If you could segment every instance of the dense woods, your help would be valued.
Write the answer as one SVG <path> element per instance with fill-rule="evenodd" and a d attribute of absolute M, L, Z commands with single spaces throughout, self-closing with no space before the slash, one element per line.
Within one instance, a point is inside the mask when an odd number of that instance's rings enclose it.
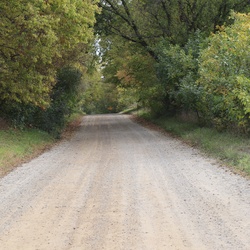
<path fill-rule="evenodd" d="M 159 0 L 155 1 L 147 0 L 120 1 L 108 0 L 101 0 L 99 4 L 103 11 L 97 17 L 96 31 L 100 38 L 102 49 L 102 59 L 105 66 L 104 70 L 105 82 L 113 83 L 120 88 L 130 89 L 139 105 L 148 108 L 154 116 L 167 115 L 174 115 L 183 111 L 195 113 L 201 124 L 211 125 L 221 129 L 232 129 L 243 132 L 249 132 L 250 124 L 250 98 L 249 71 L 250 59 L 249 54 L 250 48 L 249 9 L 249 1 L 235 0 L 206 1 L 202 0 Z"/>
<path fill-rule="evenodd" d="M 228 129 L 249 133 L 250 123 L 250 75 L 249 71 L 250 61 L 250 29 L 249 0 L 119 0 L 37 0 L 6 1 L 2 0 L 0 6 L 0 115 L 12 121 L 17 126 L 34 126 L 55 134 L 64 126 L 66 116 L 77 109 L 90 113 L 116 112 L 135 105 L 147 109 L 154 116 L 173 115 L 183 112 L 195 113 L 201 124 L 214 126 L 221 130 Z"/>
<path fill-rule="evenodd" d="M 92 0 L 29 0 L 11 1 L 3 0 L 0 4 L 0 98 L 1 116 L 5 116 L 17 125 L 28 125 L 36 126 L 37 124 L 44 129 L 49 131 L 53 130 L 57 131 L 56 126 L 62 127 L 61 122 L 70 109 L 69 105 L 77 92 L 72 86 L 79 84 L 78 74 L 85 71 L 90 56 L 88 52 L 94 38 L 93 33 L 93 27 L 95 20 L 95 13 L 99 10 L 96 1 Z M 54 123 L 50 123 L 45 126 L 40 125 L 50 121 L 53 115 Z"/>

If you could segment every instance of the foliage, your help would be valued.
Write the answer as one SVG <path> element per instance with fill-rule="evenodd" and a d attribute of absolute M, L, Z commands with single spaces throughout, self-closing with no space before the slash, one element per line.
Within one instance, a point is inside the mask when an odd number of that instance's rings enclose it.
<path fill-rule="evenodd" d="M 162 89 L 156 76 L 156 71 L 154 66 L 154 62 L 153 58 L 148 55 L 143 53 L 139 48 L 135 48 L 131 47 L 129 52 L 127 49 L 125 56 L 124 54 L 121 55 L 124 60 L 120 68 L 118 68 L 116 75 L 120 82 L 119 86 L 129 89 L 131 93 L 134 89 L 134 100 L 139 104 L 149 108 L 153 111 L 156 110 L 155 106 L 161 105 L 161 97 Z"/>
<path fill-rule="evenodd" d="M 201 52 L 207 45 L 204 39 L 212 33 L 220 29 L 218 25 L 229 24 L 235 22 L 231 19 L 228 19 L 231 9 L 238 11 L 245 11 L 249 10 L 249 0 L 214 0 L 210 1 L 200 0 L 195 1 L 185 0 L 176 1 L 164 0 L 150 1 L 152 0 L 101 0 L 100 4 L 102 11 L 97 17 L 97 22 L 95 29 L 100 38 L 101 54 L 104 69 L 103 73 L 106 82 L 114 84 L 123 88 L 132 89 L 136 99 L 143 107 L 150 108 L 154 115 L 160 115 L 165 113 L 172 114 L 184 109 L 194 111 L 199 115 L 204 117 L 203 96 L 204 88 L 196 82 L 199 77 L 199 57 Z"/>
<path fill-rule="evenodd" d="M 137 94 L 138 96 L 138 94 L 134 88 L 128 88 L 120 86 L 117 87 L 116 88 L 118 93 L 117 100 L 117 111 L 125 113 L 126 109 L 128 114 L 129 111 L 136 110 L 140 105 L 138 102 Z"/>
<path fill-rule="evenodd" d="M 249 55 L 244 52 L 249 51 L 249 14 L 234 14 L 234 18 L 228 18 L 231 9 L 245 11 L 249 10 L 248 1 L 237 0 L 223 1 L 206 1 L 202 0 L 194 1 L 185 0 L 177 1 L 161 0 L 157 1 L 143 0 L 122 1 L 108 0 L 103 0 L 99 3 L 103 9 L 96 26 L 96 30 L 102 39 L 104 67 L 103 73 L 107 82 L 129 89 L 133 89 L 137 100 L 143 106 L 150 109 L 156 115 L 167 114 L 172 115 L 184 110 L 196 112 L 203 124 L 214 125 L 219 129 L 232 128 L 247 132 L 250 126 L 249 71 Z M 211 35 L 211 31 L 217 32 Z"/>
<path fill-rule="evenodd" d="M 57 75 L 57 83 L 54 87 L 51 93 L 51 103 L 49 107 L 44 110 L 37 107 L 34 116 L 34 126 L 48 132 L 53 134 L 55 137 L 59 137 L 60 133 L 65 126 L 66 118 L 68 116 L 73 112 L 78 103 L 79 99 L 77 98 L 78 94 L 78 89 L 81 84 L 82 73 L 78 69 L 70 67 L 68 67 L 59 71 Z"/>
<path fill-rule="evenodd" d="M 151 109 L 153 111 L 162 109 L 158 107 L 163 105 L 161 98 L 162 88 L 156 75 L 155 60 L 149 55 L 148 55 L 146 50 L 133 43 L 116 38 L 116 43 L 108 50 L 104 54 L 106 62 L 108 62 L 103 70 L 104 78 L 105 82 L 115 84 L 119 95 L 118 101 L 121 108 L 122 101 L 125 106 L 124 99 L 128 100 L 126 104 L 128 108 L 132 105 L 141 105 Z M 126 97 L 122 98 L 122 93 L 130 95 L 130 99 Z"/>
<path fill-rule="evenodd" d="M 84 79 L 83 80 L 84 84 L 83 85 L 83 90 L 81 96 L 81 100 L 80 104 L 82 111 L 88 114 L 111 113 L 113 113 L 119 111 L 117 108 L 118 102 L 117 100 L 118 96 L 118 92 L 114 85 L 114 84 L 109 83 L 105 83 L 102 78 L 102 76 L 99 70 L 97 70 L 92 72 L 92 74 L 85 75 Z"/>
<path fill-rule="evenodd" d="M 203 32 L 197 31 L 190 38 L 185 46 L 173 45 L 164 40 L 157 45 L 158 63 L 156 64 L 157 72 L 157 76 L 160 81 L 163 88 L 165 97 L 164 98 L 167 113 L 172 115 L 176 113 L 184 111 L 187 112 L 196 112 L 199 116 L 200 103 L 201 97 L 204 90 L 201 86 L 197 86 L 196 82 L 198 78 L 199 61 L 198 60 L 202 50 L 208 46 Z"/>
<path fill-rule="evenodd" d="M 208 48 L 204 49 L 202 52 L 200 60 L 201 63 L 199 71 L 200 77 L 198 82 L 200 87 L 204 88 L 203 96 L 202 109 L 203 115 L 213 122 L 217 127 L 222 129 L 231 126 L 236 126 L 247 132 L 250 126 L 250 74 L 249 70 L 250 62 L 249 54 L 245 52 L 250 51 L 250 15 L 244 14 L 232 14 L 235 21 L 233 25 L 222 29 L 222 31 L 210 37 Z"/>
<path fill-rule="evenodd" d="M 47 1 L 41 0 L 29 0 L 12 1 L 2 0 L 0 3 L 0 10 L 1 14 L 0 19 L 0 102 L 8 103 L 17 102 L 15 103 L 33 104 L 37 106 L 44 107 L 48 106 L 50 101 L 50 93 L 56 82 L 56 78 L 57 70 L 67 65 L 83 61 L 87 43 L 92 39 L 92 29 L 95 19 L 95 13 L 97 9 L 96 1 L 88 0 L 83 1 L 73 0 L 51 0 Z"/>
<path fill-rule="evenodd" d="M 230 0 L 226 1 L 222 0 L 198 0 L 194 1 L 188 0 L 180 0 L 176 1 L 168 0 L 159 0 L 155 1 L 149 0 L 123 0 L 119 1 L 115 0 L 101 0 L 100 3 L 102 10 L 101 14 L 97 16 L 97 21 L 96 30 L 99 34 L 117 36 L 121 37 L 142 47 L 157 61 L 157 56 L 154 51 L 153 47 L 163 38 L 173 44 L 185 45 L 188 40 L 190 35 L 199 30 L 208 34 L 216 29 L 216 26 L 224 24 L 227 20 L 231 9 L 238 11 L 242 11 L 249 8 L 249 0 Z"/>
<path fill-rule="evenodd" d="M 191 99 L 195 96 L 192 86 L 195 81 L 197 68 L 197 64 L 191 53 L 185 52 L 185 50 L 178 45 L 173 45 L 163 42 L 160 44 L 158 44 L 159 56 L 158 55 L 159 61 L 157 65 L 157 70 L 158 76 L 164 89 L 165 97 L 165 104 L 169 112 L 175 112 L 179 110 L 184 104 L 187 109 L 191 107 L 194 100 Z"/>
<path fill-rule="evenodd" d="M 55 137 L 59 137 L 61 132 L 65 125 L 66 119 L 74 110 L 77 106 L 80 99 L 78 91 L 82 83 L 82 73 L 78 69 L 71 67 L 67 67 L 60 70 L 57 75 L 57 84 L 53 88 L 50 95 L 50 99 L 51 99 L 49 107 L 45 108 L 38 107 L 33 104 L 21 104 L 14 102 L 10 105 L 8 104 L 1 107 L 4 111 L 1 115 L 7 118 L 12 121 L 12 125 L 19 128 L 23 129 L 28 126 L 38 128 L 51 134 Z"/>

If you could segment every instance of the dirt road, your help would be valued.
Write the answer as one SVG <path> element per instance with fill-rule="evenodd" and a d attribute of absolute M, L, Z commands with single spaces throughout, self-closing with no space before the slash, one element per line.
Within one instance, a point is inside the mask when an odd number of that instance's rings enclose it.
<path fill-rule="evenodd" d="M 195 150 L 174 139 L 162 135 L 157 132 L 146 129 L 132 122 L 128 116 L 116 115 L 107 115 L 103 116 L 86 116 L 79 130 L 71 140 L 63 143 L 14 171 L 0 181 L 0 250 L 7 250 L 62 250 L 66 249 L 97 250 L 123 250 L 194 249 L 229 250 L 250 249 L 250 182 L 219 167 L 212 161 L 203 157 Z"/>

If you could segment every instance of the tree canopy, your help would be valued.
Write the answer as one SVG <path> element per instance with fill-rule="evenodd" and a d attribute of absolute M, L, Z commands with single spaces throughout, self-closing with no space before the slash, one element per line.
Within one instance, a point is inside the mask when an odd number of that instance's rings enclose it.
<path fill-rule="evenodd" d="M 103 72 L 105 81 L 123 88 L 132 89 L 136 100 L 156 115 L 167 114 L 175 114 L 184 110 L 197 113 L 198 118 L 209 125 L 218 126 L 218 121 L 226 127 L 239 127 L 246 128 L 249 123 L 249 94 L 246 90 L 249 83 L 249 77 L 246 72 L 248 61 L 248 54 L 242 52 L 248 50 L 248 14 L 242 15 L 237 12 L 247 13 L 250 9 L 249 0 L 153 0 L 100 0 L 99 5 L 103 11 L 98 15 L 95 30 L 99 37 L 102 50 L 101 58 L 103 62 Z"/>
<path fill-rule="evenodd" d="M 1 108 L 12 104 L 13 114 L 22 113 L 21 119 L 29 121 L 39 116 L 49 120 L 63 110 L 62 120 L 79 98 L 83 110 L 91 113 L 100 112 L 112 112 L 131 104 L 141 105 L 155 115 L 172 115 L 184 110 L 196 113 L 199 119 L 209 125 L 220 127 L 236 127 L 246 131 L 250 125 L 249 108 L 249 55 L 244 52 L 249 50 L 249 0 L 94 0 L 1 0 L 0 5 L 0 100 Z M 76 89 L 85 82 L 80 88 L 84 93 L 79 97 Z M 89 65 L 94 66 L 101 64 L 91 74 Z M 92 59 L 97 57 L 99 53 L 99 57 L 94 64 Z M 26 115 L 28 109 L 32 117 Z M 70 89 L 71 82 L 75 87 Z"/>
<path fill-rule="evenodd" d="M 86 53 L 88 44 L 93 37 L 93 32 L 92 28 L 95 21 L 95 14 L 98 10 L 97 2 L 93 0 L 22 0 L 18 1 L 10 0 L 1 0 L 0 5 L 0 102 L 7 102 L 32 103 L 39 106 L 44 106 L 48 105 L 50 99 L 49 95 L 53 86 L 56 82 L 56 71 L 64 66 L 77 63 L 77 62 L 84 63 Z"/>
<path fill-rule="evenodd" d="M 145 48 L 151 56 L 157 59 L 157 56 L 153 48 L 158 41 L 163 38 L 174 44 L 184 45 L 195 31 L 199 30 L 208 34 L 217 29 L 217 25 L 221 25 L 228 21 L 227 17 L 229 16 L 231 10 L 240 11 L 246 10 L 249 4 L 249 0 L 214 0 L 210 1 L 202 0 L 134 0 L 131 1 L 127 0 L 116 1 L 118 0 L 100 0 L 99 4 L 103 10 L 98 16 L 97 31 L 102 34 L 122 37 L 122 38 L 135 43 Z"/>

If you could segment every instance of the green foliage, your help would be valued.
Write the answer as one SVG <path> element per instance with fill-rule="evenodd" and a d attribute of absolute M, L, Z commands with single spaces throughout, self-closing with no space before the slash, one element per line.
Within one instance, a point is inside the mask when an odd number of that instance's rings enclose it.
<path fill-rule="evenodd" d="M 140 105 L 138 102 L 138 94 L 134 88 L 128 88 L 120 86 L 119 86 L 116 88 L 118 93 L 117 100 L 118 101 L 117 106 L 117 111 L 121 111 L 124 113 L 129 113 L 129 112 L 137 109 Z"/>
<path fill-rule="evenodd" d="M 59 137 L 62 130 L 65 126 L 66 121 L 66 117 L 70 115 L 73 111 L 77 104 L 79 100 L 77 100 L 78 93 L 78 89 L 81 83 L 81 79 L 82 75 L 78 69 L 70 67 L 68 67 L 61 70 L 60 71 L 57 76 L 57 83 L 53 89 L 51 95 L 51 104 L 47 109 L 43 110 L 37 107 L 34 116 L 34 126 L 48 132 L 52 134 L 56 137 Z"/>
<path fill-rule="evenodd" d="M 38 107 L 33 104 L 22 104 L 14 102 L 12 104 L 4 103 L 2 107 L 2 111 L 1 115 L 7 118 L 12 121 L 12 125 L 19 128 L 23 129 L 28 126 L 38 128 L 51 134 L 55 137 L 59 137 L 61 132 L 64 127 L 66 122 L 66 118 L 72 113 L 77 106 L 80 99 L 78 91 L 80 86 L 82 82 L 82 73 L 78 69 L 71 67 L 66 67 L 59 71 L 57 75 L 57 84 L 53 88 L 50 95 L 50 106 L 46 108 L 42 108 Z"/>
<path fill-rule="evenodd" d="M 102 12 L 97 18 L 96 31 L 99 35 L 104 69 L 103 73 L 105 82 L 114 84 L 114 86 L 129 90 L 134 96 L 134 100 L 147 109 L 150 109 L 154 116 L 165 114 L 172 115 L 184 110 L 196 113 L 204 125 L 215 125 L 220 131 L 228 127 L 248 132 L 250 126 L 249 109 L 250 104 L 249 93 L 249 55 L 245 52 L 249 50 L 249 15 L 236 14 L 234 18 L 229 18 L 231 10 L 240 11 L 250 11 L 249 0 L 214 0 L 210 1 L 200 0 L 196 1 L 182 0 L 178 1 L 162 0 L 157 1 L 145 0 L 124 0 L 120 1 L 110 0 L 101 0 Z M 228 26 L 225 30 L 222 25 Z"/>
<path fill-rule="evenodd" d="M 33 104 L 42 107 L 48 106 L 50 101 L 50 93 L 56 81 L 56 76 L 58 69 L 70 64 L 84 61 L 84 55 L 86 51 L 86 45 L 92 38 L 93 33 L 91 28 L 94 24 L 95 18 L 95 13 L 97 10 L 96 2 L 91 0 L 80 1 L 76 0 L 51 0 L 47 1 L 41 0 L 27 0 L 13 1 L 1 0 L 0 6 L 0 101 L 7 103 L 12 103 L 13 101 L 17 103 Z"/>
<path fill-rule="evenodd" d="M 96 31 L 105 36 L 119 36 L 142 47 L 156 60 L 157 56 L 154 52 L 154 45 L 158 43 L 162 38 L 173 44 L 185 45 L 192 34 L 198 30 L 200 30 L 208 35 L 211 32 L 215 31 L 217 25 L 221 25 L 228 21 L 228 17 L 231 9 L 238 11 L 245 11 L 249 10 L 249 1 L 247 0 L 197 0 L 196 1 L 184 0 L 173 1 L 171 0 L 159 0 L 155 1 L 149 0 L 101 0 L 99 4 L 102 8 L 102 12 L 97 17 Z"/>
<path fill-rule="evenodd" d="M 200 51 L 200 43 L 203 39 L 203 36 L 208 36 L 210 32 L 216 30 L 216 26 L 231 21 L 227 18 L 231 9 L 244 10 L 248 10 L 248 1 L 236 0 L 225 1 L 223 0 L 204 1 L 206 0 L 190 1 L 185 0 L 177 1 L 161 0 L 157 1 L 145 0 L 134 0 L 130 1 L 126 0 L 119 1 L 111 0 L 101 0 L 100 5 L 103 11 L 97 17 L 96 32 L 101 36 L 102 55 L 102 59 L 105 60 L 104 67 L 104 74 L 106 81 L 128 88 L 134 88 L 138 98 L 143 106 L 148 107 L 156 114 L 161 114 L 165 112 L 173 113 L 183 108 L 193 110 L 198 108 L 202 88 L 197 88 L 195 83 L 197 78 L 198 64 L 198 58 Z"/>
<path fill-rule="evenodd" d="M 119 86 L 130 89 L 130 94 L 134 89 L 134 99 L 136 102 L 144 107 L 150 108 L 152 111 L 156 110 L 155 106 L 158 106 L 162 104 L 161 100 L 162 96 L 161 95 L 162 89 L 156 76 L 156 71 L 154 66 L 155 62 L 152 58 L 148 55 L 143 54 L 139 49 L 135 47 L 129 53 L 127 50 L 127 54 L 122 57 L 126 59 L 118 70 L 116 75 L 120 82 Z"/>
<path fill-rule="evenodd" d="M 105 83 L 113 83 L 118 93 L 118 109 L 121 110 L 135 104 L 137 104 L 151 108 L 156 105 L 161 105 L 160 95 L 161 91 L 159 89 L 161 86 L 156 76 L 156 71 L 154 66 L 155 62 L 153 58 L 145 52 L 146 50 L 133 43 L 116 38 L 116 42 L 110 49 L 105 52 L 104 57 L 105 62 L 108 62 L 103 70 L 104 79 Z"/>
<path fill-rule="evenodd" d="M 84 81 L 84 92 L 82 98 L 81 106 L 83 111 L 88 114 L 98 114 L 115 113 L 119 111 L 117 106 L 118 104 L 118 92 L 115 85 L 114 84 L 106 83 L 101 79 L 101 76 L 99 72 L 95 72 L 92 76 L 85 76 Z"/>
<path fill-rule="evenodd" d="M 196 32 L 194 35 L 183 48 L 178 45 L 172 45 L 165 41 L 158 44 L 157 48 L 159 61 L 156 66 L 157 70 L 157 74 L 164 89 L 165 97 L 165 101 L 166 109 L 172 114 L 181 110 L 192 111 L 198 111 L 198 104 L 200 97 L 202 89 L 197 87 L 195 83 L 198 77 L 198 57 L 200 53 L 201 48 L 201 44 L 203 40 L 201 32 Z"/>
<path fill-rule="evenodd" d="M 249 73 L 250 60 L 249 56 L 246 52 L 250 50 L 250 15 L 244 14 L 233 14 L 235 21 L 233 25 L 227 28 L 223 28 L 221 32 L 211 36 L 209 40 L 209 44 L 208 48 L 203 50 L 201 56 L 200 61 L 201 63 L 199 71 L 200 77 L 198 83 L 204 90 L 202 98 L 202 111 L 204 116 L 213 121 L 214 125 L 221 129 L 228 127 L 237 127 L 246 132 L 249 132 L 250 122 L 250 71 Z"/>

